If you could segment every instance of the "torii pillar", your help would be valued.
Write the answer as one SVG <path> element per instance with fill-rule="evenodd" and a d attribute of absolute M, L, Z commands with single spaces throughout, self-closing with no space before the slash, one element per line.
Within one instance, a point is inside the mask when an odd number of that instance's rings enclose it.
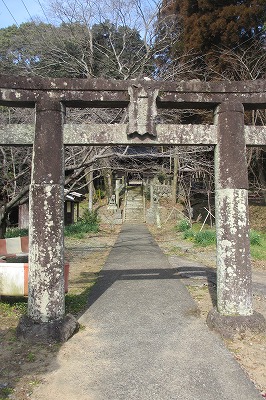
<path fill-rule="evenodd" d="M 28 315 L 21 320 L 17 331 L 19 336 L 33 340 L 48 341 L 52 340 L 65 341 L 74 333 L 78 325 L 74 317 L 70 315 L 65 316 L 64 262 L 64 156 L 63 133 L 63 108 L 61 102 L 51 99 L 45 94 L 36 104 L 36 114 L 35 137 L 33 150 L 32 171 L 30 194 L 29 249 L 29 278 Z"/>
<path fill-rule="evenodd" d="M 217 144 L 215 150 L 215 198 L 217 245 L 217 308 L 209 313 L 207 320 L 209 326 L 220 331 L 225 336 L 230 336 L 236 332 L 243 332 L 249 329 L 253 331 L 263 331 L 265 327 L 265 319 L 261 314 L 253 312 L 252 301 L 252 282 L 250 252 L 248 206 L 248 178 L 246 156 L 246 147 L 244 131 L 244 108 L 242 104 L 237 102 L 226 102 L 219 105 L 216 111 L 217 135 Z"/>

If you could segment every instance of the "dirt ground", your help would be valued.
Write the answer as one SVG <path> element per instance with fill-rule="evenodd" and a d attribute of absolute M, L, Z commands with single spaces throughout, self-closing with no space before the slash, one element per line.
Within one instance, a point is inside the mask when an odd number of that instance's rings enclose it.
<path fill-rule="evenodd" d="M 47 345 L 33 345 L 22 343 L 16 340 L 15 331 L 19 318 L 20 310 L 12 312 L 2 312 L 0 319 L 1 326 L 0 335 L 0 400 L 6 399 L 25 400 L 29 398 L 38 384 L 43 381 L 45 373 L 50 369 L 60 348 L 59 344 Z M 81 293 L 93 284 L 109 253 L 115 241 L 120 228 L 107 225 L 102 227 L 100 234 L 92 234 L 83 239 L 66 239 L 66 257 L 70 262 L 69 293 L 74 294 Z M 261 392 L 263 397 L 266 397 L 266 334 L 252 335 L 248 334 L 231 340 L 226 340 L 225 344 Z M 173 226 L 168 223 L 166 228 L 152 228 L 151 231 L 160 246 L 173 263 L 176 256 L 181 256 L 201 263 L 211 268 L 215 267 L 215 248 L 196 248 L 187 241 L 183 241 L 178 233 L 173 233 Z M 205 319 L 208 312 L 213 306 L 213 300 L 215 296 L 215 285 L 211 288 L 203 281 L 186 279 L 185 283 L 191 294 L 197 302 L 203 319 Z M 266 297 L 262 295 L 254 295 L 254 308 L 266 316 Z M 265 272 L 265 262 L 254 263 L 254 268 L 258 273 Z"/>

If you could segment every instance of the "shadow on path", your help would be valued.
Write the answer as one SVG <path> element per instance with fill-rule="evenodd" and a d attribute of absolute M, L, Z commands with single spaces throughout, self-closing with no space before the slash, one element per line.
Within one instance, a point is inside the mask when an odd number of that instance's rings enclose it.
<path fill-rule="evenodd" d="M 196 278 L 204 278 L 204 282 L 206 280 L 212 299 L 213 305 L 216 305 L 216 298 L 213 294 L 213 287 L 216 286 L 216 273 L 212 268 L 204 267 L 182 266 L 181 267 L 159 268 L 128 269 L 120 270 L 115 269 L 107 270 L 103 269 L 100 273 L 96 283 L 92 289 L 88 301 L 88 308 L 106 291 L 117 281 L 129 281 L 136 280 L 134 281 L 151 280 L 166 280 L 173 279 L 182 280 L 186 279 L 190 280 Z"/>

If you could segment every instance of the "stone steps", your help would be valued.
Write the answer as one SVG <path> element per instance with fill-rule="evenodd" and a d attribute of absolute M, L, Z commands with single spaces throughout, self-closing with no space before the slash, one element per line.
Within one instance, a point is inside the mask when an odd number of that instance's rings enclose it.
<path fill-rule="evenodd" d="M 125 207 L 125 221 L 128 222 L 143 222 L 144 220 L 143 198 L 141 193 L 140 192 L 140 188 L 136 188 L 129 191 L 128 192 Z"/>

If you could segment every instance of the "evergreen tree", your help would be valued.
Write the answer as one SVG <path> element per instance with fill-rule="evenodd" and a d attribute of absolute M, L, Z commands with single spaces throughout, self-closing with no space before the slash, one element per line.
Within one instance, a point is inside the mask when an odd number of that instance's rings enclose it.
<path fill-rule="evenodd" d="M 182 32 L 182 39 L 184 48 L 187 52 L 192 49 L 204 54 L 214 48 L 221 47 L 234 48 L 245 43 L 250 40 L 258 40 L 262 38 L 264 34 L 263 26 L 266 18 L 266 5 L 265 0 L 222 0 L 218 2 L 211 0 L 175 0 L 171 2 L 164 0 L 163 5 L 164 12 L 172 12 L 175 16 Z"/>
<path fill-rule="evenodd" d="M 226 68 L 224 57 L 221 63 L 218 59 L 224 50 L 230 50 L 237 53 L 239 49 L 249 48 L 256 43 L 260 46 L 260 51 L 265 51 L 265 36 L 266 5 L 264 0 L 221 0 L 218 2 L 211 0 L 163 0 L 159 21 L 170 16 L 174 19 L 176 27 L 176 33 L 178 39 L 169 52 L 171 58 L 176 59 L 183 55 L 192 55 L 197 61 L 197 66 L 201 68 L 206 78 L 206 70 L 209 74 L 211 70 L 221 74 L 224 68 Z"/>

